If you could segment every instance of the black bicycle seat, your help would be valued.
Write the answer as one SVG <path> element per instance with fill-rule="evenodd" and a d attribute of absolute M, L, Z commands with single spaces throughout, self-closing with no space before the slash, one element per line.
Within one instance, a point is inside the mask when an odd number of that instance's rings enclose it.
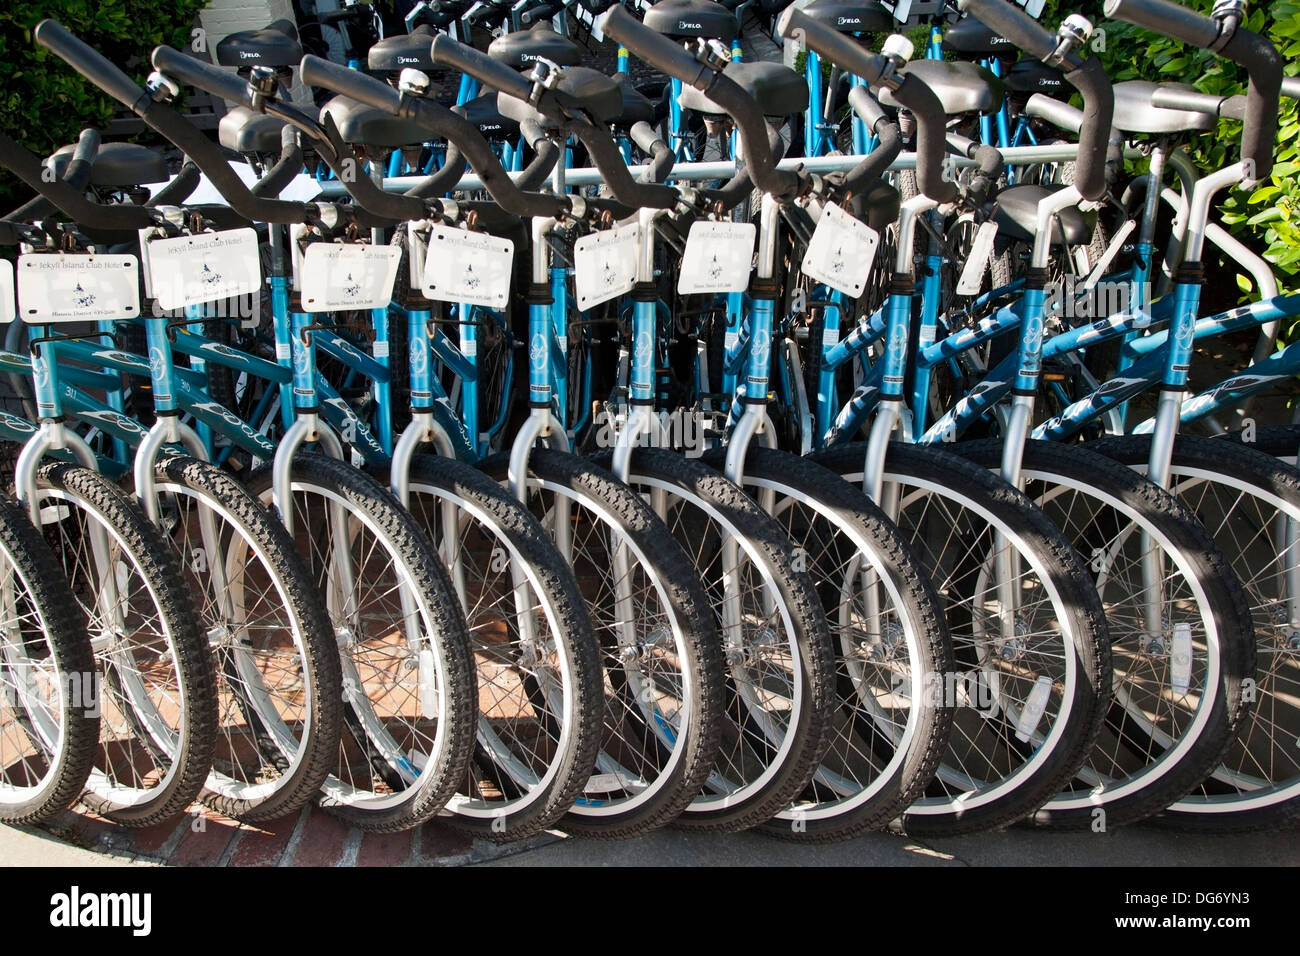
<path fill-rule="evenodd" d="M 519 129 L 518 122 L 504 115 L 498 107 L 498 93 L 488 92 L 453 109 L 477 127 L 480 133 L 487 139 L 511 139 L 518 135 Z"/>
<path fill-rule="evenodd" d="M 893 17 L 880 3 L 869 0 L 814 0 L 800 10 L 803 14 L 836 31 L 848 33 L 864 32 L 871 33 L 887 33 L 893 29 Z"/>
<path fill-rule="evenodd" d="M 1046 187 L 1035 185 L 1018 185 L 1001 190 L 995 200 L 997 208 L 995 218 L 1001 235 L 1032 243 L 1036 234 L 1038 205 L 1040 201 L 1063 186 Z M 1080 245 L 1090 241 L 1096 222 L 1096 212 L 1085 213 L 1075 207 L 1066 207 L 1054 217 L 1051 232 L 1051 243 L 1056 244 Z"/>
<path fill-rule="evenodd" d="M 779 63 L 765 62 L 731 62 L 725 68 L 724 75 L 736 83 L 755 99 L 765 116 L 784 116 L 805 111 L 808 103 L 808 89 L 804 78 L 793 70 Z M 694 87 L 685 86 L 677 100 L 682 108 L 712 114 L 723 114 L 727 112 Z"/>
<path fill-rule="evenodd" d="M 917 77 L 936 94 L 947 114 L 952 115 L 971 112 L 990 113 L 1000 108 L 1005 93 L 1002 81 L 985 68 L 972 63 L 922 59 L 909 62 L 899 72 Z M 900 106 L 887 89 L 882 89 L 879 99 L 882 104 L 893 107 Z"/>
<path fill-rule="evenodd" d="M 901 198 L 897 189 L 879 178 L 869 182 L 855 193 L 850 200 L 849 209 L 852 214 L 878 232 L 882 232 L 897 221 L 901 205 Z"/>
<path fill-rule="evenodd" d="M 224 147 L 245 154 L 253 153 L 262 154 L 280 153 L 282 142 L 281 138 L 284 121 L 268 114 L 255 112 L 241 105 L 229 108 L 219 121 L 218 130 L 219 143 Z"/>
<path fill-rule="evenodd" d="M 370 48 L 367 58 L 368 69 L 374 73 L 397 74 L 407 68 L 428 72 L 435 68 L 431 53 L 432 41 L 436 33 L 428 26 L 421 26 L 409 34 L 387 37 L 377 42 Z"/>
<path fill-rule="evenodd" d="M 244 67 L 257 66 L 280 67 L 293 67 L 298 65 L 303 55 L 296 28 L 292 22 L 281 19 L 262 29 L 232 33 L 221 40 L 216 47 L 217 63 L 225 66 Z"/>
<path fill-rule="evenodd" d="M 1121 132 L 1144 134 L 1160 134 L 1212 130 L 1215 126 L 1216 118 L 1202 112 L 1162 108 L 1152 104 L 1151 99 L 1154 92 L 1161 87 L 1193 91 L 1192 87 L 1181 84 L 1159 84 L 1142 80 L 1133 80 L 1114 84 L 1114 110 L 1113 127 Z"/>
<path fill-rule="evenodd" d="M 170 178 L 165 159 L 160 151 L 137 144 L 115 142 L 102 144 L 91 165 L 90 185 L 118 188 L 125 188 L 165 182 Z M 44 162 L 58 178 L 62 179 L 76 147 L 71 144 L 61 148 Z"/>
<path fill-rule="evenodd" d="M 1036 60 L 1025 59 L 1015 62 L 1002 78 L 1007 91 L 1027 94 L 1041 93 L 1057 98 L 1069 98 L 1074 89 L 1067 85 L 1061 72 Z"/>
<path fill-rule="evenodd" d="M 322 122 L 327 116 L 332 118 L 343 140 L 351 145 L 361 145 L 375 148 L 392 149 L 423 143 L 431 138 L 431 134 L 421 126 L 383 110 L 375 109 L 342 95 L 331 98 L 320 110 Z"/>
<path fill-rule="evenodd" d="M 942 48 L 946 51 L 980 56 L 1016 57 L 1019 49 L 1010 41 L 974 17 L 966 16 L 945 31 L 942 40 Z"/>
<path fill-rule="evenodd" d="M 738 26 L 735 14 L 714 0 L 660 0 L 646 11 L 643 22 L 646 27 L 671 38 L 710 38 L 729 42 L 737 36 Z"/>
<path fill-rule="evenodd" d="M 639 122 L 653 123 L 655 114 L 654 103 L 633 87 L 627 74 L 619 74 L 616 78 L 622 95 L 623 105 L 621 113 L 609 121 L 611 125 L 624 131 Z"/>
<path fill-rule="evenodd" d="M 541 20 L 530 29 L 512 32 L 493 40 L 489 45 L 487 51 L 490 56 L 516 69 L 527 69 L 540 57 L 564 67 L 577 66 L 583 61 L 583 49 L 571 40 L 556 33 L 549 23 Z"/>

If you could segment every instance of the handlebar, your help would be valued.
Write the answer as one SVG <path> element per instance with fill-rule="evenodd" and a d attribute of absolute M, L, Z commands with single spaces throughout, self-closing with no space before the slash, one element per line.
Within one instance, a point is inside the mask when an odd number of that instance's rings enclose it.
<path fill-rule="evenodd" d="M 1246 69 L 1249 79 L 1241 150 L 1242 162 L 1249 165 L 1242 186 L 1250 189 L 1268 176 L 1273 166 L 1282 74 L 1282 62 L 1277 49 L 1265 38 L 1237 25 L 1226 39 L 1219 21 L 1165 0 L 1105 0 L 1105 16 L 1122 20 L 1215 52 L 1242 65 Z"/>
<path fill-rule="evenodd" d="M 36 41 L 57 55 L 93 84 L 126 106 L 131 107 L 146 94 L 138 85 L 110 61 L 95 50 L 71 34 L 53 19 L 46 19 L 37 25 L 34 34 Z"/>
<path fill-rule="evenodd" d="M 77 223 L 90 229 L 112 232 L 127 232 L 148 227 L 154 223 L 156 214 L 147 207 L 126 204 L 116 205 L 104 205 L 87 200 L 81 191 L 60 180 L 47 181 L 42 174 L 42 166 L 36 156 L 4 133 L 0 131 L 0 165 L 7 169 Z"/>
<path fill-rule="evenodd" d="M 529 26 L 539 21 L 548 19 L 565 10 L 565 4 L 560 0 L 546 0 L 520 12 L 519 21 L 522 26 Z"/>
<path fill-rule="evenodd" d="M 672 40 L 645 27 L 620 5 L 609 9 L 604 29 L 606 34 L 658 70 L 695 87 L 732 116 L 744 146 L 748 169 L 756 187 L 780 200 L 792 199 L 803 191 L 805 179 L 797 173 L 779 170 L 770 158 L 766 121 L 754 100 L 722 72 L 697 60 Z"/>
<path fill-rule="evenodd" d="M 183 117 L 157 102 L 100 54 L 52 20 L 45 20 L 34 31 L 37 41 L 63 59 L 86 78 L 132 110 L 153 130 L 172 142 L 204 172 L 234 210 L 245 219 L 279 223 L 299 223 L 314 213 L 314 208 L 307 205 L 255 197 L 229 166 L 218 147 Z"/>
<path fill-rule="evenodd" d="M 917 122 L 917 182 L 920 193 L 940 203 L 952 202 L 958 195 L 956 185 L 943 177 L 943 157 L 946 150 L 945 140 L 946 116 L 939 98 L 918 77 L 906 75 L 891 92 L 897 102 L 912 112 Z M 854 41 L 814 20 L 796 8 L 787 8 L 781 15 L 777 29 L 786 38 L 800 37 L 809 48 L 844 70 L 862 77 L 870 84 L 879 85 L 891 73 L 891 65 L 885 57 L 872 53 Z"/>
<path fill-rule="evenodd" d="M 1072 52 L 1061 60 L 1065 79 L 1083 96 L 1084 116 L 1076 165 L 1075 187 L 1084 199 L 1096 201 L 1106 193 L 1106 162 L 1113 119 L 1114 99 L 1112 84 L 1096 56 L 1084 60 Z M 959 6 L 1003 35 L 1015 45 L 1030 52 L 1041 60 L 1048 60 L 1056 52 L 1058 41 L 1021 8 L 1004 0 L 960 0 Z"/>
<path fill-rule="evenodd" d="M 1222 97 L 1193 90 L 1183 90 L 1162 87 L 1153 91 L 1151 101 L 1153 105 L 1162 108 L 1189 111 L 1238 120 L 1245 120 L 1247 97 L 1241 95 Z"/>
<path fill-rule="evenodd" d="M 532 91 L 532 84 L 522 75 L 484 53 L 469 46 L 458 43 L 449 36 L 441 34 L 434 38 L 431 49 L 431 55 L 434 62 L 468 74 L 483 83 L 516 98 L 528 101 Z"/>
<path fill-rule="evenodd" d="M 61 178 L 69 187 L 83 191 L 89 183 L 93 161 L 100 145 L 100 136 L 98 131 L 89 128 L 82 131 L 75 146 L 72 157 L 65 168 Z M 42 195 L 38 195 L 3 218 L 20 222 L 29 222 L 47 215 L 55 209 L 55 205 Z"/>
<path fill-rule="evenodd" d="M 300 64 L 300 75 L 304 83 L 338 91 L 369 106 L 409 120 L 454 143 L 463 153 L 491 196 L 505 210 L 518 216 L 554 218 L 568 210 L 568 202 L 562 197 L 522 193 L 501 166 L 490 146 L 473 124 L 440 104 L 430 100 L 404 96 L 383 82 L 337 64 L 309 55 Z"/>

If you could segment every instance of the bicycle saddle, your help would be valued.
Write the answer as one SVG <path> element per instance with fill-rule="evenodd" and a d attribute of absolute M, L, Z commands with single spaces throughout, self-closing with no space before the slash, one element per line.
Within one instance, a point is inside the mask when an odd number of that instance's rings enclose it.
<path fill-rule="evenodd" d="M 612 77 L 592 69 L 581 67 L 570 67 L 561 71 L 553 89 L 557 99 L 565 107 L 582 109 L 598 124 L 610 123 L 623 112 L 625 98 L 622 85 Z M 502 115 L 518 123 L 529 118 L 548 130 L 559 125 L 556 121 L 539 113 L 529 104 L 502 92 L 497 98 L 497 107 Z"/>
<path fill-rule="evenodd" d="M 972 112 L 990 113 L 999 109 L 1005 93 L 1002 81 L 985 68 L 972 63 L 922 59 L 909 62 L 900 72 L 917 77 L 934 92 L 941 102 L 946 113 L 950 115 Z M 879 99 L 882 104 L 892 107 L 899 106 L 889 90 L 882 88 Z"/>
<path fill-rule="evenodd" d="M 276 154 L 281 150 L 281 132 L 285 122 L 273 116 L 253 111 L 243 106 L 231 106 L 220 120 L 218 127 L 219 142 L 223 147 L 241 153 Z"/>
<path fill-rule="evenodd" d="M 422 143 L 431 138 L 429 132 L 422 127 L 408 120 L 397 117 L 386 111 L 372 108 L 340 94 L 332 98 L 321 107 L 320 115 L 322 122 L 327 116 L 332 118 L 343 140 L 350 145 L 360 145 L 384 149 L 392 149 Z"/>
<path fill-rule="evenodd" d="M 942 40 L 942 50 L 971 55 L 985 56 L 992 55 L 1012 57 L 1018 55 L 1018 48 L 1007 39 L 996 32 L 974 17 L 966 16 L 945 31 Z"/>
<path fill-rule="evenodd" d="M 737 17 L 722 4 L 711 0 L 660 0 L 646 11 L 643 22 L 646 27 L 666 36 L 679 39 L 703 37 L 729 42 L 737 36 Z"/>
<path fill-rule="evenodd" d="M 652 123 L 655 116 L 654 104 L 645 96 L 632 86 L 627 74 L 620 74 L 616 77 L 622 97 L 622 111 L 609 121 L 611 125 L 621 130 L 626 130 L 638 122 Z"/>
<path fill-rule="evenodd" d="M 1211 130 L 1215 127 L 1216 118 L 1205 113 L 1158 107 L 1152 104 L 1151 97 L 1155 90 L 1162 86 L 1169 88 L 1192 91 L 1192 87 L 1182 84 L 1159 84 L 1142 80 L 1133 80 L 1114 84 L 1114 110 L 1113 127 L 1125 133 L 1156 134 Z"/>
<path fill-rule="evenodd" d="M 512 32 L 492 40 L 487 49 L 488 55 L 515 69 L 528 68 L 540 57 L 554 62 L 563 67 L 577 66 L 582 62 L 583 50 L 571 40 L 556 33 L 547 21 L 539 21 L 531 29 Z"/>
<path fill-rule="evenodd" d="M 879 3 L 872 0 L 814 0 L 801 10 L 807 16 L 839 32 L 852 33 L 856 32 L 883 33 L 891 32 L 893 25 L 892 15 Z"/>
<path fill-rule="evenodd" d="M 849 209 L 853 216 L 880 233 L 897 221 L 901 205 L 901 197 L 896 188 L 878 178 L 869 182 L 855 193 L 850 199 Z"/>
<path fill-rule="evenodd" d="M 509 139 L 517 136 L 519 129 L 518 122 L 502 114 L 498 107 L 498 93 L 489 92 L 469 101 L 461 106 L 454 107 L 453 111 L 459 113 L 478 128 L 479 132 L 487 139 Z"/>
<path fill-rule="evenodd" d="M 415 69 L 426 72 L 436 69 L 431 54 L 431 46 L 435 33 L 429 26 L 423 24 L 409 34 L 387 37 L 377 42 L 370 48 L 367 59 L 368 70 L 375 73 L 398 74 L 404 69 Z"/>
<path fill-rule="evenodd" d="M 115 142 L 102 144 L 92 163 L 89 184 L 97 186 L 124 188 L 164 182 L 170 179 L 165 159 L 161 153 L 148 147 L 136 144 Z M 44 162 L 62 180 L 75 149 L 75 143 L 59 149 Z M 275 151 L 279 150 L 278 139 Z"/>
<path fill-rule="evenodd" d="M 731 62 L 725 68 L 724 75 L 736 83 L 755 99 L 765 116 L 784 116 L 805 111 L 808 103 L 808 88 L 803 78 L 793 70 L 779 63 L 765 62 Z M 682 108 L 713 114 L 726 114 L 724 110 L 693 87 L 685 86 L 677 100 Z"/>
<path fill-rule="evenodd" d="M 1001 235 L 1029 242 L 1033 242 L 1037 226 L 1037 210 L 1039 202 L 1051 193 L 1059 190 L 1062 186 L 1045 187 L 1037 185 L 1018 185 L 1001 190 L 996 197 L 996 212 L 994 217 Z M 1075 207 L 1066 207 L 1054 218 L 1051 231 L 1051 242 L 1056 245 L 1062 244 L 1077 245 L 1089 242 L 1096 223 L 1096 211 L 1085 213 Z"/>
<path fill-rule="evenodd" d="M 262 29 L 231 33 L 218 43 L 216 49 L 217 63 L 225 66 L 246 67 L 250 66 L 295 67 L 301 61 L 303 54 L 298 38 L 296 27 L 290 20 L 281 19 Z"/>
<path fill-rule="evenodd" d="M 1058 98 L 1063 97 L 1068 99 L 1073 89 L 1065 84 L 1063 73 L 1036 60 L 1026 59 L 1015 62 L 1002 78 L 1007 91 L 1021 93 L 1041 93 Z"/>

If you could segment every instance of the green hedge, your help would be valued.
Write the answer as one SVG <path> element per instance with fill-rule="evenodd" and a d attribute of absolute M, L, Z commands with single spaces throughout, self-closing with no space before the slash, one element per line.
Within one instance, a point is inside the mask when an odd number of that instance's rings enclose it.
<path fill-rule="evenodd" d="M 111 118 L 117 105 L 56 57 L 34 43 L 32 31 L 41 20 L 53 17 L 134 77 L 142 80 L 148 72 L 148 57 L 153 47 L 161 43 L 180 46 L 191 44 L 191 31 L 196 13 L 207 5 L 207 0 L 5 0 L 0 5 L 0 63 L 5 74 L 0 91 L 0 128 L 42 156 L 71 141 L 87 126 L 103 127 Z M 0 197 L 10 209 L 25 192 L 8 174 L 0 174 Z"/>

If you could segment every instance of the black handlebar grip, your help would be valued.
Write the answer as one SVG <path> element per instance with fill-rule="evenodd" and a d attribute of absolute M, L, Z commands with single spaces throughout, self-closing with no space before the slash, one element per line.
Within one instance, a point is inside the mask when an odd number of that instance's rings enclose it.
<path fill-rule="evenodd" d="M 168 77 L 187 86 L 193 87 L 238 105 L 248 106 L 251 101 L 248 83 L 236 74 L 196 59 L 164 45 L 154 48 L 151 58 L 153 67 Z"/>
<path fill-rule="evenodd" d="M 1033 94 L 1026 103 L 1025 112 L 1029 116 L 1041 118 L 1061 129 L 1078 134 L 1083 122 L 1083 112 L 1074 106 L 1043 94 Z"/>
<path fill-rule="evenodd" d="M 640 121 L 632 125 L 629 131 L 630 138 L 641 151 L 648 155 L 652 154 L 655 144 L 664 142 L 662 138 L 654 128 L 644 121 Z"/>
<path fill-rule="evenodd" d="M 1094 56 L 1085 61 L 1081 66 L 1064 74 L 1066 80 L 1080 92 L 1084 101 L 1078 158 L 1076 162 L 1074 186 L 1085 200 L 1100 200 L 1107 192 L 1106 163 L 1114 114 L 1114 96 L 1112 84 L 1099 60 Z"/>
<path fill-rule="evenodd" d="M 305 55 L 299 66 L 299 76 L 304 84 L 329 90 L 385 112 L 396 113 L 400 108 L 402 94 L 387 84 L 360 71 L 311 55 Z"/>
<path fill-rule="evenodd" d="M 1213 19 L 1168 0 L 1106 0 L 1103 13 L 1107 18 L 1123 20 L 1198 47 L 1206 48 L 1212 45 L 1218 37 L 1219 29 Z"/>
<path fill-rule="evenodd" d="M 492 0 L 485 0 L 484 5 L 479 9 L 475 11 L 471 11 L 465 18 L 468 23 L 473 24 L 479 24 L 495 16 L 499 16 L 504 18 L 507 14 L 506 8 L 502 5 L 497 3 Z"/>
<path fill-rule="evenodd" d="M 1275 46 L 1267 38 L 1239 27 L 1219 53 L 1245 67 L 1249 78 L 1241 149 L 1242 161 L 1254 166 L 1253 172 L 1249 171 L 1243 185 L 1249 187 L 1267 178 L 1273 167 L 1279 116 L 1283 62 Z"/>
<path fill-rule="evenodd" d="M 1151 105 L 1164 109 L 1190 111 L 1215 116 L 1221 115 L 1221 111 L 1227 101 L 1224 97 L 1192 90 L 1160 87 L 1154 90 L 1151 96 Z"/>
<path fill-rule="evenodd" d="M 181 204 L 191 195 L 201 182 L 202 172 L 194 162 L 187 160 L 182 166 L 177 176 L 159 190 L 149 201 L 146 205 L 153 206 L 176 205 Z"/>
<path fill-rule="evenodd" d="M 519 22 L 524 25 L 530 25 L 538 21 L 550 18 L 565 9 L 563 2 L 546 2 L 524 10 L 519 15 Z"/>
<path fill-rule="evenodd" d="M 513 97 L 527 101 L 532 93 L 532 84 L 523 76 L 504 64 L 473 48 L 459 43 L 446 34 L 440 34 L 433 39 L 431 54 L 434 62 L 470 75 L 484 84 Z"/>
<path fill-rule="evenodd" d="M 789 7 L 781 15 L 778 22 L 778 32 L 787 39 L 801 39 L 806 46 L 843 70 L 861 77 L 869 84 L 875 83 L 886 66 L 886 61 L 882 56 L 872 53 L 859 42 L 814 20 L 796 8 Z"/>
<path fill-rule="evenodd" d="M 92 163 L 101 145 L 101 138 L 99 132 L 91 127 L 82 131 L 74 148 L 71 163 Z"/>
<path fill-rule="evenodd" d="M 712 81 L 714 73 L 676 42 L 645 27 L 620 5 L 610 8 L 603 31 L 622 46 L 636 53 L 639 58 L 658 71 L 702 90 L 707 88 Z"/>
<path fill-rule="evenodd" d="M 594 15 L 600 15 L 621 0 L 578 0 L 579 5 Z"/>
<path fill-rule="evenodd" d="M 958 195 L 956 184 L 944 176 L 944 157 L 946 153 L 946 114 L 935 93 L 916 76 L 905 75 L 903 83 L 892 92 L 893 98 L 912 113 L 917 122 L 916 151 L 917 187 L 922 194 L 939 203 L 952 202 Z"/>
<path fill-rule="evenodd" d="M 877 146 L 856 166 L 845 175 L 843 187 L 847 192 L 856 192 L 863 186 L 882 176 L 900 153 L 902 147 L 901 134 L 897 124 L 891 120 L 866 86 L 855 86 L 849 91 L 848 98 L 849 105 L 878 138 Z"/>
<path fill-rule="evenodd" d="M 54 19 L 46 19 L 37 25 L 34 34 L 36 41 L 64 60 L 85 78 L 127 107 L 133 107 L 145 94 L 139 85 L 101 54 L 66 30 Z"/>
<path fill-rule="evenodd" d="M 882 122 L 890 122 L 890 118 L 875 96 L 870 93 L 867 87 L 855 86 L 850 89 L 848 96 L 848 101 L 855 114 L 862 120 L 868 130 L 874 133 L 878 133 Z"/>
<path fill-rule="evenodd" d="M 958 7 L 968 12 L 979 21 L 1003 36 L 1014 46 L 1024 50 L 1040 60 L 1053 53 L 1057 45 L 1055 37 L 1039 24 L 1021 7 L 999 0 L 959 0 Z"/>

